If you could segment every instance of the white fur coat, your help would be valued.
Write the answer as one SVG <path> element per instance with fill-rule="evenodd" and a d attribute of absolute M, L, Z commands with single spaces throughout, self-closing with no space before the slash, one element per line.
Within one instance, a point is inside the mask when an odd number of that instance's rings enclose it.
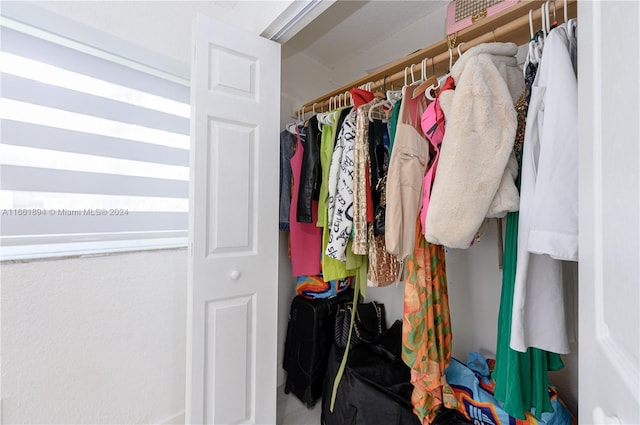
<path fill-rule="evenodd" d="M 467 248 L 486 217 L 500 217 L 511 211 L 517 211 L 520 202 L 514 180 L 517 174 L 517 163 L 512 153 L 517 127 L 517 116 L 514 106 L 524 88 L 524 79 L 515 57 L 517 46 L 512 43 L 490 43 L 477 46 L 464 53 L 450 71 L 457 88 L 441 93 L 440 101 L 447 122 L 437 172 L 432 191 L 425 227 L 426 241 L 454 248 Z"/>

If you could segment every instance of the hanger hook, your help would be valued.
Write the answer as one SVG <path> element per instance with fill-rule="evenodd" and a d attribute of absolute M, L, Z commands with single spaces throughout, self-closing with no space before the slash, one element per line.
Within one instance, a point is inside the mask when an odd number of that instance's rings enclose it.
<path fill-rule="evenodd" d="M 315 107 L 316 103 L 313 103 L 312 106 L 312 115 L 313 115 L 317 114 L 315 112 Z"/>
<path fill-rule="evenodd" d="M 542 3 L 541 8 L 541 19 L 543 36 L 543 40 L 546 38 L 547 34 L 546 28 L 546 24 L 545 13 L 546 15 L 545 3 Z"/>
<path fill-rule="evenodd" d="M 408 78 L 408 67 L 405 67 L 404 72 L 404 86 L 407 86 L 408 80 L 407 82 Z"/>
<path fill-rule="evenodd" d="M 448 49 L 449 57 L 449 70 L 450 72 L 453 65 L 453 52 L 452 48 L 450 48 Z"/>
<path fill-rule="evenodd" d="M 461 46 L 466 43 L 465 42 L 461 42 L 457 47 L 458 57 L 462 56 L 461 47 Z"/>
<path fill-rule="evenodd" d="M 568 11 L 567 0 L 563 0 L 563 3 L 564 21 L 566 24 L 568 21 Z"/>
<path fill-rule="evenodd" d="M 533 11 L 531 8 L 529 11 L 529 19 L 530 37 L 530 41 L 533 41 L 534 39 L 533 19 Z"/>
<path fill-rule="evenodd" d="M 415 83 L 414 72 L 413 73 L 413 68 L 415 65 L 416 64 L 411 64 L 411 65 L 410 69 L 411 73 L 412 84 Z"/>

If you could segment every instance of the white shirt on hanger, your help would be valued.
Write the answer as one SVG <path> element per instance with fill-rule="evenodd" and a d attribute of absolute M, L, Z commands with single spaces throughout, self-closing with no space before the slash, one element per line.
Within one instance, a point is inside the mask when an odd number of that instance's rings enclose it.
<path fill-rule="evenodd" d="M 565 321 L 565 308 L 561 260 L 578 261 L 578 171 L 577 82 L 569 52 L 569 42 L 564 24 L 550 32 L 545 42 L 544 51 L 532 89 L 523 148 L 517 263 L 513 304 L 510 347 L 523 353 L 529 346 L 561 354 L 570 352 Z"/>
<path fill-rule="evenodd" d="M 329 239 L 326 250 L 326 255 L 331 258 L 346 262 L 346 247 L 348 243 L 353 225 L 353 191 L 354 157 L 356 122 L 356 111 L 354 108 L 345 119 L 337 139 L 330 166 L 328 188 L 329 193 L 328 204 Z"/>

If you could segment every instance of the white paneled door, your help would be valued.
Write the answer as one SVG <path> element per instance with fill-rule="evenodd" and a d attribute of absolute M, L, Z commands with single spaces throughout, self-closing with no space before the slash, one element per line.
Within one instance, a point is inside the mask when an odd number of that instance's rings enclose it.
<path fill-rule="evenodd" d="M 192 72 L 190 226 L 186 421 L 190 424 L 275 424 L 276 399 L 278 208 L 280 78 L 280 45 L 276 43 L 209 18 L 199 17 L 194 22 Z"/>
<path fill-rule="evenodd" d="M 640 129 L 640 3 L 625 1 L 580 1 L 578 22 L 580 155 L 580 272 L 579 303 L 580 316 L 579 353 L 579 422 L 586 424 L 640 424 Z"/>

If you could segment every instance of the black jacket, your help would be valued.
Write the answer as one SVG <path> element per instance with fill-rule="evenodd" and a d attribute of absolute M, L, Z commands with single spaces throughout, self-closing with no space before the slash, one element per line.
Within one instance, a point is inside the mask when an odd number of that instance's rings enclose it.
<path fill-rule="evenodd" d="M 298 196 L 297 211 L 297 221 L 301 223 L 312 223 L 312 200 L 318 201 L 322 177 L 320 158 L 321 131 L 319 130 L 317 117 L 313 116 L 308 122 L 305 128 L 305 136 L 303 142 L 303 156 Z"/>

